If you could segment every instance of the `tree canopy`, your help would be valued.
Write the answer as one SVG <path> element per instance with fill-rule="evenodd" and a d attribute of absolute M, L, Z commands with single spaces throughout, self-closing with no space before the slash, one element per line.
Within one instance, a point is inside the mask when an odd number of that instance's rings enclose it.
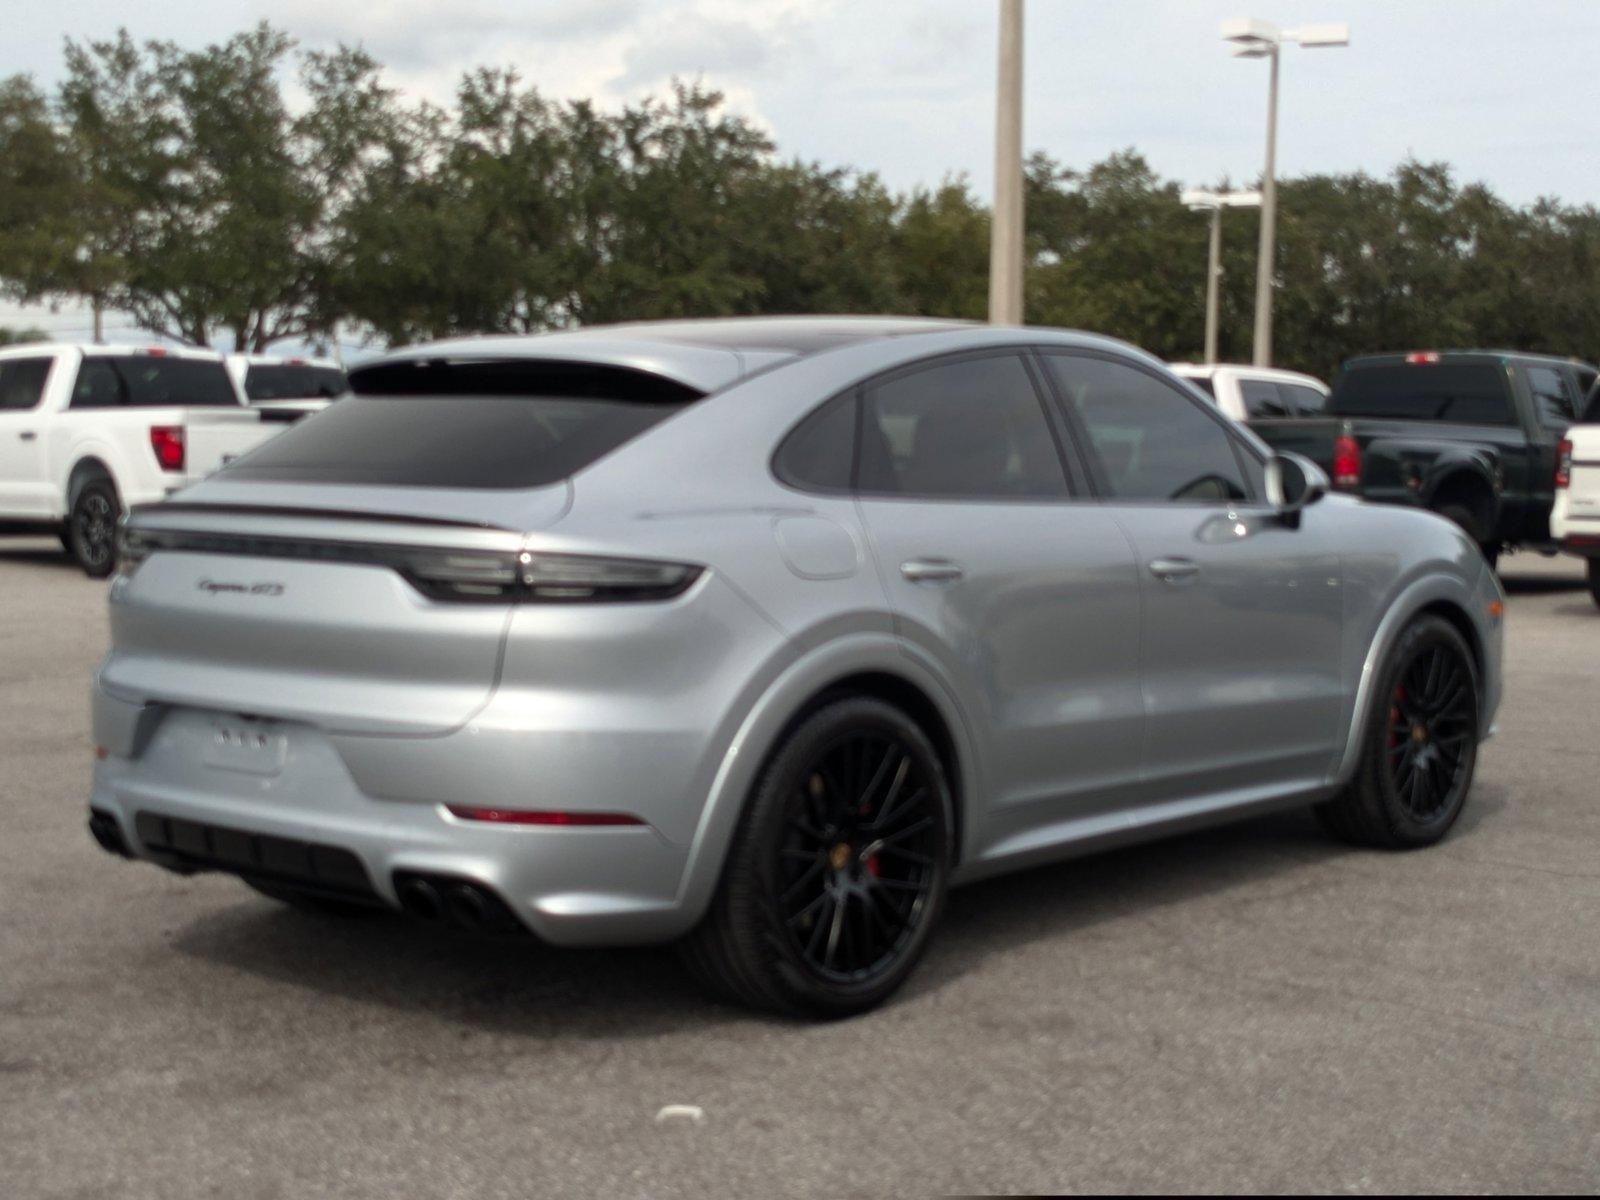
<path fill-rule="evenodd" d="M 20 299 L 82 299 L 129 315 L 140 327 L 181 341 L 261 350 L 277 342 L 328 340 L 339 328 L 386 344 L 461 332 L 525 331 L 646 317 L 795 312 L 896 312 L 981 318 L 986 307 L 989 213 L 962 176 L 897 195 L 871 172 L 783 158 L 764 132 L 698 84 L 608 112 L 586 101 L 553 101 L 511 68 L 469 71 L 445 106 L 409 99 L 384 83 L 381 66 L 360 48 L 307 53 L 266 23 L 200 50 L 117 37 L 67 44 L 64 79 L 51 94 L 23 75 L 0 81 L 0 291 Z M 1386 175 L 1317 175 L 1281 180 L 1275 339 L 1279 363 L 1327 375 L 1349 353 L 1402 347 L 1483 345 L 1592 356 L 1600 352 L 1600 211 L 1549 200 L 1518 208 L 1436 163 L 1406 161 Z M 1106 332 L 1168 358 L 1197 358 L 1202 344 L 1207 218 L 1183 208 L 1179 189 L 1130 148 L 1080 171 L 1037 153 L 1027 162 L 1027 320 Z M 1236 209 L 1225 216 L 1221 339 L 1224 358 L 1249 357 L 1257 214 Z"/>

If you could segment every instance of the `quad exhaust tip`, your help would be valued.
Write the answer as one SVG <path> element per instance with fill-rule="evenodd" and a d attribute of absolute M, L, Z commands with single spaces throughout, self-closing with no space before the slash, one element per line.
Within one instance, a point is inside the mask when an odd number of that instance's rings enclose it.
<path fill-rule="evenodd" d="M 395 876 L 395 890 L 402 909 L 409 915 L 429 923 L 443 925 L 471 933 L 503 935 L 524 932 L 524 928 L 501 898 L 484 885 L 458 877 L 398 871 Z"/>
<path fill-rule="evenodd" d="M 126 843 L 120 824 L 111 814 L 98 810 L 91 810 L 88 825 L 89 831 L 97 844 L 108 853 L 124 858 L 131 858 L 132 855 Z"/>

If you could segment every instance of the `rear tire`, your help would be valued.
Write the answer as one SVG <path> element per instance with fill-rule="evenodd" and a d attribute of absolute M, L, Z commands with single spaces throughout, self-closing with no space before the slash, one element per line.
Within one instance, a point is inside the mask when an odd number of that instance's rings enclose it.
<path fill-rule="evenodd" d="M 263 896 L 303 912 L 320 916 L 346 918 L 370 916 L 377 910 L 373 906 L 300 892 L 248 879 L 242 879 L 246 886 Z"/>
<path fill-rule="evenodd" d="M 686 966 L 718 995 L 745 1005 L 805 1017 L 835 1018 L 861 1013 L 883 1002 L 903 983 L 919 959 L 943 906 L 952 854 L 953 803 L 940 761 L 924 732 L 901 711 L 876 699 L 852 696 L 825 705 L 794 729 L 764 768 L 733 838 L 718 889 L 704 920 L 679 945 Z"/>
<path fill-rule="evenodd" d="M 1416 848 L 1436 843 L 1449 831 L 1465 805 L 1474 773 L 1479 731 L 1479 677 L 1471 650 L 1453 625 L 1439 617 L 1423 616 L 1408 626 L 1387 658 L 1364 731 L 1356 775 L 1344 792 L 1314 810 L 1323 824 L 1333 835 L 1355 844 L 1394 849 Z"/>
<path fill-rule="evenodd" d="M 87 576 L 98 579 L 110 576 L 115 564 L 115 545 L 117 524 L 122 511 L 115 487 L 111 480 L 103 476 L 97 476 L 82 484 L 74 498 L 65 537 L 70 554 Z"/>
<path fill-rule="evenodd" d="M 1591 558 L 1586 561 L 1586 574 L 1589 591 L 1596 605 L 1600 607 L 1600 559 Z"/>
<path fill-rule="evenodd" d="M 1452 521 L 1477 543 L 1485 559 L 1492 568 L 1496 567 L 1501 547 L 1499 542 L 1491 540 L 1491 531 L 1485 528 L 1483 523 L 1475 513 L 1465 506 L 1454 504 L 1444 504 L 1435 511 L 1440 515 Z"/>

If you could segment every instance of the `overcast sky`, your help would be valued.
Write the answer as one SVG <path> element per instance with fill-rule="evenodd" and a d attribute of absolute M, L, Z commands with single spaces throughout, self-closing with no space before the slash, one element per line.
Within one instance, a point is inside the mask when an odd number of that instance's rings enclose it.
<path fill-rule="evenodd" d="M 1284 52 L 1279 174 L 1362 169 L 1381 174 L 1407 156 L 1450 162 L 1463 180 L 1483 180 L 1518 204 L 1548 195 L 1579 204 L 1600 200 L 1600 0 L 1027 0 L 1025 144 L 1078 167 L 1129 145 L 1145 153 L 1160 173 L 1192 183 L 1250 179 L 1260 170 L 1267 64 L 1231 58 L 1217 36 L 1221 19 L 1252 14 L 1281 24 L 1346 19 L 1353 29 L 1349 48 Z M 986 196 L 991 170 L 996 13 L 994 0 L 264 0 L 168 0 L 144 6 L 118 0 L 0 0 L 7 11 L 0 46 L 0 75 L 23 70 L 50 84 L 60 75 L 62 38 L 101 38 L 125 23 L 135 37 L 209 43 L 266 17 L 310 47 L 360 41 L 389 67 L 391 81 L 414 93 L 447 100 L 460 71 L 471 65 L 511 63 L 551 97 L 586 96 L 611 104 L 661 89 L 672 76 L 701 77 L 769 130 L 782 154 L 874 170 L 899 189 L 963 171 Z"/>

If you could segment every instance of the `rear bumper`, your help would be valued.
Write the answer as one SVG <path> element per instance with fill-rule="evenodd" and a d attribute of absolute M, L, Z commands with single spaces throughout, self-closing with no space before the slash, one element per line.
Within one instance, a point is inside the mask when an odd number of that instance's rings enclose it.
<path fill-rule="evenodd" d="M 141 717 L 118 711 L 135 707 L 95 690 L 97 732 L 122 720 L 148 721 L 136 740 L 136 755 L 113 753 L 96 763 L 89 806 L 102 825 L 111 821 L 128 856 L 181 870 L 218 870 L 312 892 L 402 908 L 398 886 L 410 874 L 473 882 L 503 900 L 517 921 L 545 941 L 563 945 L 627 944 L 668 940 L 685 932 L 694 917 L 679 901 L 688 851 L 649 825 L 608 827 L 516 827 L 457 819 L 440 800 L 384 800 L 362 792 L 331 740 L 308 725 L 284 724 L 282 768 L 269 776 L 206 764 L 207 744 L 217 735 L 216 716 L 199 710 L 171 709 Z M 462 778 L 470 777 L 475 765 L 468 756 L 459 763 Z"/>

